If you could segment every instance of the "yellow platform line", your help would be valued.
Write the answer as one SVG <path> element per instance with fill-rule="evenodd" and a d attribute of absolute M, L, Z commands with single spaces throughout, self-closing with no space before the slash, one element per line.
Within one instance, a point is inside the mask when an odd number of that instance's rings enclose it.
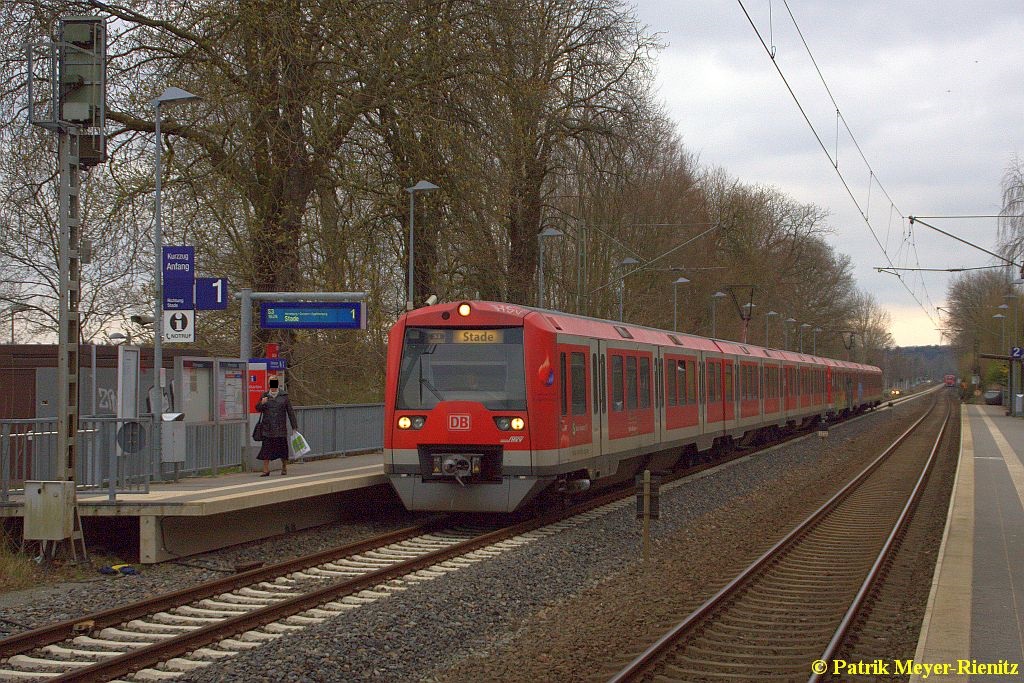
<path fill-rule="evenodd" d="M 952 663 L 969 656 L 970 648 L 975 483 L 974 478 L 974 445 L 967 409 L 961 408 L 961 439 L 953 501 L 949 509 L 921 632 L 915 655 L 915 662 Z M 933 675 L 927 681 L 963 681 L 963 677 Z M 924 682 L 924 676 L 915 675 L 910 678 L 911 683 Z"/>

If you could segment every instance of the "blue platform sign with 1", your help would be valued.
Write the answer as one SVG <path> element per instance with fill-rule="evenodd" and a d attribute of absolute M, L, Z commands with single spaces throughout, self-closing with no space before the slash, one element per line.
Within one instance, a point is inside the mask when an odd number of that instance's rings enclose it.
<path fill-rule="evenodd" d="M 364 302 L 261 302 L 260 327 L 267 329 L 365 329 L 367 324 Z"/>
<path fill-rule="evenodd" d="M 202 277 L 195 280 L 195 308 L 201 310 L 223 310 L 227 308 L 228 302 L 228 280 L 224 278 L 212 278 Z"/>

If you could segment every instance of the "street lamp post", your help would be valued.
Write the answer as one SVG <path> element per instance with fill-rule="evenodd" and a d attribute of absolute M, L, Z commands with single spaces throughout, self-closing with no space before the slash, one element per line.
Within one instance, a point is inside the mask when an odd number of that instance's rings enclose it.
<path fill-rule="evenodd" d="M 162 355 L 162 305 L 163 301 L 162 258 L 161 195 L 162 191 L 161 180 L 162 173 L 161 168 L 162 147 L 160 134 L 162 106 L 183 103 L 199 99 L 198 96 L 176 87 L 169 87 L 158 97 L 150 101 L 154 109 L 155 131 L 155 171 L 154 242 L 154 279 L 156 292 L 153 323 L 154 343 L 153 381 L 156 388 L 153 409 L 153 461 L 159 463 L 162 449 L 161 428 L 163 408 Z"/>
<path fill-rule="evenodd" d="M 406 305 L 406 310 L 409 311 L 413 310 L 414 304 L 414 226 L 415 192 L 429 192 L 440 189 L 437 185 L 425 180 L 421 180 L 413 186 L 404 189 L 410 194 L 409 228 L 408 269 L 408 295 Z"/>
<path fill-rule="evenodd" d="M 1000 352 L 1006 351 L 1005 338 L 1005 321 L 1006 317 L 1003 313 L 999 313 L 994 315 L 993 314 L 993 318 L 1001 320 L 1001 341 Z"/>
<path fill-rule="evenodd" d="M 812 331 L 813 335 L 812 340 L 812 354 L 816 356 L 817 355 L 816 346 L 816 338 L 818 333 L 822 332 L 822 328 L 816 326 Z"/>
<path fill-rule="evenodd" d="M 623 322 L 623 295 L 625 287 L 625 269 L 629 266 L 635 265 L 640 262 L 631 257 L 626 257 L 619 262 L 619 266 L 622 272 L 620 277 L 619 298 L 619 321 Z"/>
<path fill-rule="evenodd" d="M 543 237 L 561 237 L 564 233 L 556 228 L 546 227 L 538 234 L 538 251 L 539 255 L 538 274 L 539 279 L 538 300 L 538 306 L 544 309 L 544 279 L 543 256 Z"/>
<path fill-rule="evenodd" d="M 674 295 L 673 300 L 673 330 L 678 333 L 678 284 L 685 284 L 690 282 L 686 277 L 678 277 L 673 283 L 673 291 Z"/>
<path fill-rule="evenodd" d="M 712 330 L 711 338 L 717 338 L 716 321 L 716 314 L 717 304 L 719 300 L 727 296 L 726 294 L 720 291 L 716 291 L 711 297 Z"/>
<path fill-rule="evenodd" d="M 796 322 L 795 318 L 790 317 L 783 321 L 784 337 L 784 350 L 788 350 L 788 336 L 789 324 L 795 324 Z"/>
<path fill-rule="evenodd" d="M 764 345 L 766 348 L 770 347 L 769 340 L 769 321 L 771 317 L 779 316 L 780 314 L 774 311 L 769 311 L 765 317 L 765 341 Z"/>
<path fill-rule="evenodd" d="M 1018 307 L 1016 303 L 1017 296 L 1012 293 L 1003 296 L 1004 300 L 1009 304 L 1013 312 L 1010 337 L 1009 342 L 1009 347 L 1014 348 L 1018 346 L 1017 334 L 1018 326 L 1017 327 L 1018 318 L 1017 313 Z M 1009 363 L 1009 386 L 1011 396 L 1016 396 L 1020 391 L 1020 383 L 1019 362 L 1014 362 L 1012 359 Z M 1010 407 L 1011 415 L 1016 416 L 1015 410 L 1016 406 L 1014 400 L 1010 400 Z M 1012 351 L 1006 349 L 1007 353 L 1012 355 Z"/>
<path fill-rule="evenodd" d="M 9 308 L 11 331 L 11 344 L 13 345 L 15 341 L 15 313 L 22 312 L 29 310 L 30 306 L 20 303 L 12 303 Z"/>
<path fill-rule="evenodd" d="M 803 342 L 803 336 L 804 330 L 812 327 L 809 323 L 804 323 L 800 325 L 799 338 L 799 345 L 800 353 L 804 353 Z"/>

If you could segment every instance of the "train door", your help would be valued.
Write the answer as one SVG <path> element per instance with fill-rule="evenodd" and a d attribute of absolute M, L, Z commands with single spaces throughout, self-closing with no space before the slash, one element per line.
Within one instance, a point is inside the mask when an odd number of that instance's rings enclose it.
<path fill-rule="evenodd" d="M 725 358 L 714 358 L 708 357 L 705 361 L 705 402 L 706 432 L 725 430 L 725 421 L 731 418 L 729 407 L 731 403 L 732 395 L 731 387 L 727 400 L 725 373 L 728 366 L 730 380 L 731 380 L 731 363 L 727 366 Z"/>
<path fill-rule="evenodd" d="M 600 340 L 597 346 L 599 404 L 598 408 L 599 424 L 599 442 L 598 449 L 601 455 L 597 462 L 602 475 L 613 474 L 612 445 L 610 439 L 610 429 L 611 395 L 613 390 L 611 377 L 612 365 L 608 346 L 606 341 Z"/>
<path fill-rule="evenodd" d="M 590 372 L 589 376 L 591 403 L 590 409 L 591 421 L 591 440 L 593 456 L 598 457 L 602 454 L 602 429 L 603 416 L 602 409 L 604 385 L 601 370 L 601 360 L 602 356 L 599 343 L 595 340 L 590 340 L 588 344 L 590 357 Z"/>
<path fill-rule="evenodd" d="M 591 378 L 588 369 L 590 365 L 590 346 L 586 344 L 559 344 L 557 348 L 559 361 L 560 408 L 559 431 L 559 462 L 564 463 L 590 457 L 592 451 L 588 446 L 592 443 Z"/>

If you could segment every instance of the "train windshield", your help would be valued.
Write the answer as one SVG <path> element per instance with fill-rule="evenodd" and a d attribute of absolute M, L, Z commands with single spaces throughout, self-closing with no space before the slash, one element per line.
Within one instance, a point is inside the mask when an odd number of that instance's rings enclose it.
<path fill-rule="evenodd" d="M 397 408 L 405 410 L 429 409 L 443 401 L 478 401 L 490 410 L 526 410 L 526 395 L 522 328 L 478 329 L 432 328 L 407 328 L 405 335 L 398 384 Z"/>

